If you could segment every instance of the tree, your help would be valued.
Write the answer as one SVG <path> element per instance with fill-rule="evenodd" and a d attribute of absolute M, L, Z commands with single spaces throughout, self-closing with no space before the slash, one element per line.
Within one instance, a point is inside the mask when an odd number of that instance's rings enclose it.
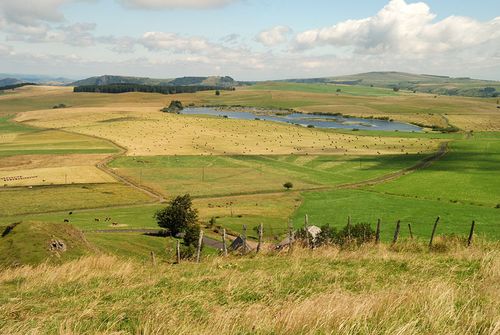
<path fill-rule="evenodd" d="M 394 87 L 393 86 L 393 91 L 396 92 L 398 92 L 400 89 L 400 87 L 396 87 L 398 86 Z"/>
<path fill-rule="evenodd" d="M 188 227 L 195 225 L 197 225 L 198 217 L 198 211 L 192 207 L 192 201 L 190 195 L 187 194 L 182 196 L 178 196 L 170 202 L 167 207 L 156 212 L 155 217 L 159 226 L 166 229 L 170 234 L 174 236 L 181 232 L 185 232 Z"/>
<path fill-rule="evenodd" d="M 293 188 L 293 183 L 291 182 L 287 182 L 283 184 L 283 187 L 287 189 L 288 190 L 292 188 Z"/>
<path fill-rule="evenodd" d="M 198 245 L 201 228 L 199 224 L 195 223 L 196 224 L 192 224 L 188 225 L 185 231 L 184 238 L 183 236 L 184 245 L 189 247 L 190 246 L 197 248 Z"/>
<path fill-rule="evenodd" d="M 216 96 L 220 96 L 220 91 L 218 90 L 216 90 L 215 93 Z"/>

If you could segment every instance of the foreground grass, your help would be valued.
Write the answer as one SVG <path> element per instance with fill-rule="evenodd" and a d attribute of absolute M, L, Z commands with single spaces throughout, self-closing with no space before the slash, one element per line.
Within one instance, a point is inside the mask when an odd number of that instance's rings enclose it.
<path fill-rule="evenodd" d="M 447 252 L 429 253 L 423 245 L 406 244 L 397 251 L 385 246 L 368 246 L 352 251 L 340 251 L 334 247 L 311 251 L 295 249 L 294 254 L 268 255 L 240 258 L 207 258 L 202 264 L 184 263 L 180 265 L 159 264 L 155 267 L 148 264 L 106 256 L 88 257 L 59 266 L 19 267 L 0 272 L 0 333 L 11 334 L 189 334 L 237 333 L 242 334 L 315 334 L 321 333 L 356 334 L 496 334 L 500 329 L 500 287 L 499 245 L 483 242 L 469 249 L 456 245 L 447 245 Z"/>

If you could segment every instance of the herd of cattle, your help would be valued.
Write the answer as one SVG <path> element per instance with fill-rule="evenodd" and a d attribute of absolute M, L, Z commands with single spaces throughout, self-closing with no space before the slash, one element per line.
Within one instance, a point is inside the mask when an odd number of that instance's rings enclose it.
<path fill-rule="evenodd" d="M 112 218 L 110 217 L 105 217 L 102 221 L 104 222 L 108 222 L 112 221 Z M 101 220 L 100 218 L 94 218 L 94 222 L 101 222 Z M 116 222 L 112 222 L 111 225 L 113 226 L 117 226 L 120 225 Z M 65 218 L 64 221 L 65 223 L 69 223 L 71 221 L 67 218 Z M 67 214 L 71 215 L 74 213 L 71 211 Z"/>

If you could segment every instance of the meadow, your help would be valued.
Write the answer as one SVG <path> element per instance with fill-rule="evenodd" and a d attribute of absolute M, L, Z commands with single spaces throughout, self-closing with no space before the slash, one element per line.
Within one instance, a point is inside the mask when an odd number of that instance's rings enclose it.
<path fill-rule="evenodd" d="M 491 207 L 500 207 L 500 178 L 498 178 L 498 168 L 500 164 L 500 133 L 476 133 L 467 139 L 452 141 L 449 152 L 438 162 L 427 168 L 393 181 L 372 187 L 376 192 L 426 199 L 450 201 L 455 203 L 470 204 Z"/>
<path fill-rule="evenodd" d="M 366 246 L 356 250 L 340 250 L 332 247 L 313 250 L 295 249 L 294 253 L 222 258 L 206 256 L 201 264 L 185 262 L 179 265 L 161 262 L 155 266 L 134 260 L 98 255 L 71 261 L 58 266 L 18 267 L 0 272 L 0 331 L 9 334 L 43 333 L 48 334 L 118 334 L 157 334 L 161 333 L 178 334 L 192 333 L 203 334 L 223 333 L 258 334 L 313 334 L 324 333 L 347 334 L 415 334 L 419 333 L 430 334 L 496 334 L 500 326 L 498 316 L 500 267 L 497 243 L 477 241 L 477 245 L 467 249 L 458 243 L 443 244 L 442 252 L 429 252 L 424 244 L 404 242 L 399 248 Z"/>

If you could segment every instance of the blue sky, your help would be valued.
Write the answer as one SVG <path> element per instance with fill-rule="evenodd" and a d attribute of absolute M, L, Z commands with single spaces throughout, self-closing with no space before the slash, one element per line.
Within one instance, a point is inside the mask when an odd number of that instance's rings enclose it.
<path fill-rule="evenodd" d="M 500 79 L 500 1 L 486 0 L 476 2 L 435 0 L 420 1 L 400 0 L 341 1 L 309 0 L 86 0 L 0 0 L 0 72 L 61 75 L 75 78 L 105 74 L 135 75 L 167 78 L 188 75 L 229 75 L 241 80 L 253 80 L 340 75 L 368 71 L 391 70 L 496 79 Z"/>

